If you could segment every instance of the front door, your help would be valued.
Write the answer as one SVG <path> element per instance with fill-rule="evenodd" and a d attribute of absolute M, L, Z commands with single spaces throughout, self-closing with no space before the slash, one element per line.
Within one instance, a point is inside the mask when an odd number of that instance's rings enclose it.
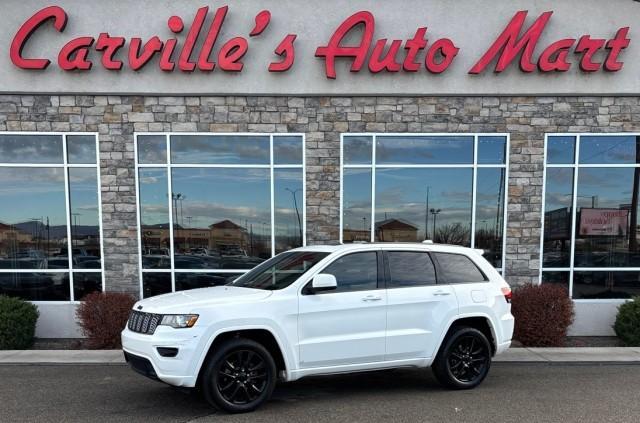
<path fill-rule="evenodd" d="M 390 251 L 385 253 L 387 265 L 385 269 L 386 275 L 388 303 L 387 310 L 386 361 L 432 357 L 435 353 L 442 333 L 449 320 L 458 313 L 458 302 L 453 288 L 449 285 L 436 285 L 436 275 L 434 263 L 426 251 Z"/>
<path fill-rule="evenodd" d="M 375 251 L 364 251 L 345 255 L 337 259 L 320 272 L 335 275 L 337 282 L 337 290 L 313 293 L 309 289 L 311 281 L 299 296 L 299 314 L 298 327 L 300 364 L 300 368 L 323 367 L 383 361 L 385 352 L 386 292 L 378 284 L 378 264 L 379 254 Z"/>

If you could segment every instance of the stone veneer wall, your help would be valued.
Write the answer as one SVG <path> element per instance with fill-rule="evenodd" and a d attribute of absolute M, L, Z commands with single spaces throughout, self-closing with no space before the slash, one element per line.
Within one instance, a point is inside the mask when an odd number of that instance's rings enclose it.
<path fill-rule="evenodd" d="M 138 259 L 133 137 L 134 132 L 301 132 L 306 134 L 307 182 L 307 231 L 309 243 L 337 242 L 339 238 L 339 137 L 344 132 L 504 132 L 511 134 L 506 271 L 506 277 L 511 283 L 518 284 L 538 280 L 544 135 L 551 132 L 617 132 L 640 131 L 640 106 L 638 97 L 293 97 L 153 97 L 131 96 L 62 96 L 0 95 L 0 131 L 86 131 L 99 132 L 105 262 L 107 290 L 127 291 L 138 294 Z"/>

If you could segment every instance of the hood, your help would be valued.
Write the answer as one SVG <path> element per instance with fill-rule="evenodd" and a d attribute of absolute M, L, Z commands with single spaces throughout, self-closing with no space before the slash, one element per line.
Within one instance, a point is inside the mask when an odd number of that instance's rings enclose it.
<path fill-rule="evenodd" d="M 206 307 L 217 304 L 242 303 L 262 300 L 271 296 L 272 291 L 228 286 L 216 286 L 218 287 L 201 288 L 161 295 L 142 300 L 136 303 L 132 309 L 137 310 L 141 306 L 143 308 L 139 311 L 164 314 L 171 313 L 191 313 L 202 307 Z"/>

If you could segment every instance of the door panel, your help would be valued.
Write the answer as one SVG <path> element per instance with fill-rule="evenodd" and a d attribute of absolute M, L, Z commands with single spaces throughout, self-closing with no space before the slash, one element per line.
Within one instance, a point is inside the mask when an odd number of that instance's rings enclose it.
<path fill-rule="evenodd" d="M 338 258 L 319 273 L 333 274 L 337 281 L 337 287 L 334 291 L 314 293 L 308 289 L 310 282 L 299 297 L 299 314 L 298 323 L 300 368 L 331 366 L 383 361 L 385 352 L 385 334 L 387 297 L 384 289 L 378 289 L 378 254 L 375 250 L 349 254 Z"/>

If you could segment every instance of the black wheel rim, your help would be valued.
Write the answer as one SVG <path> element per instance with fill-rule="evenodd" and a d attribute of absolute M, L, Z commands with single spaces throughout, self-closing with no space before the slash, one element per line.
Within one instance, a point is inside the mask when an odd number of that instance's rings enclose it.
<path fill-rule="evenodd" d="M 486 372 L 489 359 L 489 353 L 484 343 L 474 336 L 462 336 L 452 346 L 447 361 L 448 366 L 452 375 L 459 381 L 465 383 L 472 383 L 482 377 Z"/>
<path fill-rule="evenodd" d="M 227 401 L 233 404 L 240 405 L 244 405 L 252 403 L 261 397 L 267 388 L 269 380 L 269 374 L 265 361 L 261 355 L 251 350 L 237 350 L 230 353 L 224 357 L 218 370 L 217 376 L 217 388 L 221 396 Z"/>

